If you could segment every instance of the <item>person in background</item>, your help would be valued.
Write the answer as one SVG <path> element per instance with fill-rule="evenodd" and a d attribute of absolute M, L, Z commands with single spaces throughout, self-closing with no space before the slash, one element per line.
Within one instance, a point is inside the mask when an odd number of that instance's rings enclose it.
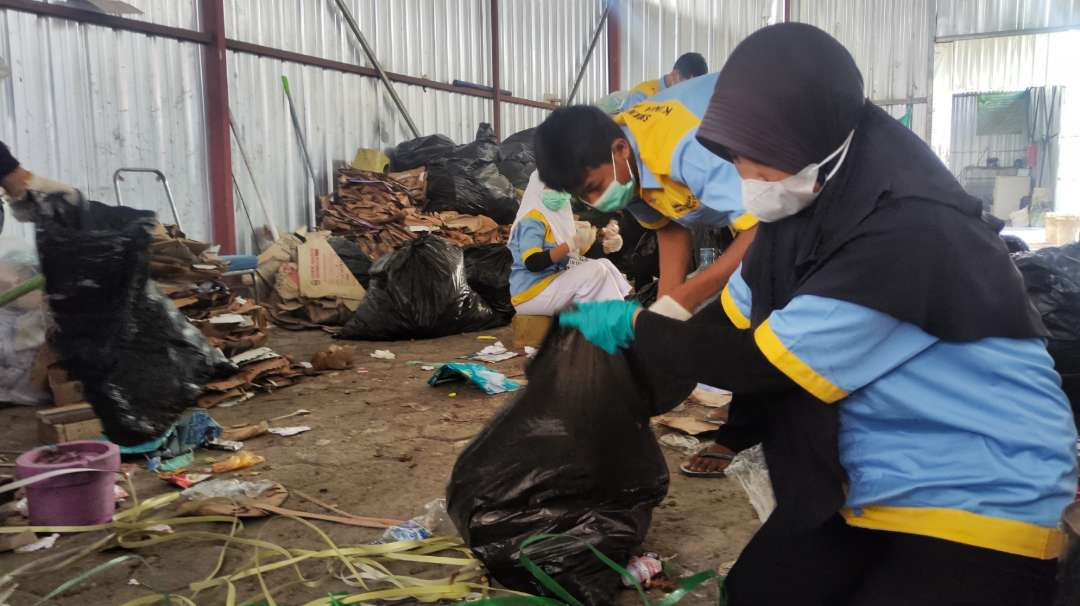
<path fill-rule="evenodd" d="M 697 138 L 710 150 L 733 161 L 741 177 L 744 204 L 762 223 L 737 278 L 730 281 L 721 300 L 682 323 L 619 301 L 583 304 L 559 317 L 608 352 L 629 346 L 644 364 L 675 376 L 733 390 L 732 417 L 750 413 L 761 440 L 778 505 L 741 553 L 725 582 L 730 606 L 774 604 L 873 606 L 1032 606 L 1052 603 L 1057 561 L 1066 540 L 1058 526 L 1077 489 L 1076 432 L 1070 407 L 1045 344 L 1046 330 L 1000 237 L 982 218 L 982 201 L 967 194 L 924 141 L 865 98 L 863 79 L 850 53 L 827 33 L 806 24 L 786 23 L 759 29 L 735 48 L 721 74 Z"/>
<path fill-rule="evenodd" d="M 677 59 L 671 71 L 657 79 L 644 81 L 631 88 L 622 105 L 622 110 L 628 109 L 632 106 L 654 96 L 672 86 L 708 73 L 708 66 L 704 57 L 700 53 L 690 52 L 682 55 Z"/>
<path fill-rule="evenodd" d="M 568 194 L 546 189 L 535 170 L 531 175 L 507 244 L 513 257 L 510 279 L 512 302 L 519 314 L 550 316 L 577 302 L 623 299 L 631 288 L 626 280 L 610 261 L 601 257 L 621 250 L 622 242 L 616 223 L 598 231 L 586 222 L 575 222 Z"/>
<path fill-rule="evenodd" d="M 654 309 L 673 318 L 686 319 L 702 304 L 717 296 L 738 264 L 753 237 L 756 219 L 744 210 L 740 200 L 740 180 L 733 165 L 705 149 L 696 139 L 697 130 L 716 83 L 717 74 L 709 74 L 672 87 L 612 119 L 597 107 L 580 105 L 557 109 L 537 128 L 534 150 L 540 179 L 552 189 L 572 194 L 601 212 L 610 213 L 626 208 L 645 229 L 657 230 L 660 267 L 658 297 Z M 687 281 L 692 249 L 691 225 L 728 226 L 737 233 L 733 243 L 713 263 Z"/>
<path fill-rule="evenodd" d="M 32 221 L 36 207 L 37 212 L 48 212 L 51 204 L 58 199 L 73 205 L 80 204 L 82 195 L 72 187 L 39 176 L 23 168 L 4 142 L 0 142 L 0 183 L 9 198 L 13 213 L 16 219 L 23 222 Z M 4 215 L 2 206 L 0 206 L 0 229 L 2 229 Z"/>

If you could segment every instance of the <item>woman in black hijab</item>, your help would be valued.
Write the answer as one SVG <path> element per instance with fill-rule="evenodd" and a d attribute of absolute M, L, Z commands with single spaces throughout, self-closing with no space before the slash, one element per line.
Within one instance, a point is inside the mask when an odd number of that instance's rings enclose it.
<path fill-rule="evenodd" d="M 1049 604 L 1054 589 L 1055 559 L 1061 550 L 1060 514 L 1076 493 L 1075 431 L 1070 409 L 1042 340 L 1046 333 L 996 232 L 981 220 L 981 202 L 967 194 L 923 142 L 864 97 L 862 77 L 849 53 L 825 32 L 804 24 L 784 24 L 761 29 L 732 51 L 697 136 L 708 149 L 733 161 L 743 179 L 743 205 L 763 222 L 742 266 L 718 302 L 682 324 L 616 301 L 581 306 L 559 317 L 603 348 L 631 347 L 650 364 L 683 378 L 729 388 L 736 394 L 731 417 L 746 433 L 762 440 L 778 507 L 741 554 L 727 581 L 731 605 Z"/>

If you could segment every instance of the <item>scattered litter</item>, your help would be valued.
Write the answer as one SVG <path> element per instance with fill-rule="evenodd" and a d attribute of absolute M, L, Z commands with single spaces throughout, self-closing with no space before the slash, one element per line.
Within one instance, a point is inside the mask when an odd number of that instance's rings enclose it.
<path fill-rule="evenodd" d="M 652 422 L 657 425 L 668 427 L 694 436 L 716 430 L 716 425 L 706 422 L 698 417 L 674 415 L 668 414 L 655 417 Z"/>
<path fill-rule="evenodd" d="M 254 322 L 247 316 L 234 313 L 227 313 L 211 317 L 208 321 L 211 325 L 232 325 L 243 328 L 254 326 Z"/>
<path fill-rule="evenodd" d="M 213 464 L 211 468 L 212 473 L 217 474 L 248 468 L 264 462 L 266 458 L 247 451 L 242 451 Z"/>
<path fill-rule="evenodd" d="M 457 394 L 456 392 L 450 392 L 448 395 L 448 397 L 452 398 L 456 398 Z"/>
<path fill-rule="evenodd" d="M 692 402 L 706 407 L 719 408 L 726 406 L 732 401 L 732 394 L 730 391 L 701 384 L 699 384 L 690 395 L 690 399 Z"/>
<path fill-rule="evenodd" d="M 247 401 L 256 395 L 252 392 L 243 392 L 241 395 L 231 399 L 226 400 L 216 405 L 219 408 L 229 408 Z"/>
<path fill-rule="evenodd" d="M 160 456 L 152 456 L 147 459 L 147 467 L 150 472 L 170 472 L 184 469 L 194 463 L 194 452 L 189 452 L 163 461 Z"/>
<path fill-rule="evenodd" d="M 242 366 L 256 362 L 281 357 L 281 356 L 268 347 L 260 347 L 233 356 L 229 359 L 238 366 Z"/>
<path fill-rule="evenodd" d="M 634 556 L 627 565 L 626 569 L 640 585 L 646 588 L 650 586 L 652 579 L 662 574 L 663 570 L 663 564 L 658 554 L 650 553 L 646 553 L 640 556 Z M 623 585 L 629 587 L 634 584 L 628 577 L 622 577 Z"/>
<path fill-rule="evenodd" d="M 313 365 L 309 362 L 305 361 L 297 362 L 298 366 L 299 366 L 305 369 L 313 369 Z"/>
<path fill-rule="evenodd" d="M 378 359 L 387 360 L 392 360 L 396 359 L 396 355 L 388 350 L 376 350 L 370 354 L 370 357 Z"/>
<path fill-rule="evenodd" d="M 264 421 L 259 423 L 244 425 L 227 429 L 222 433 L 219 439 L 225 441 L 242 442 L 265 434 L 269 429 L 268 422 Z"/>
<path fill-rule="evenodd" d="M 245 444 L 241 441 L 219 439 L 215 439 L 206 443 L 206 446 L 211 449 L 220 450 L 231 452 L 236 452 L 242 450 Z"/>
<path fill-rule="evenodd" d="M 497 342 L 484 348 L 479 352 L 464 357 L 467 359 L 477 360 L 489 363 L 495 363 L 504 361 L 520 355 L 515 352 L 509 351 L 501 341 Z"/>
<path fill-rule="evenodd" d="M 538 353 L 538 349 L 534 347 L 526 345 L 524 348 L 525 353 L 527 358 L 532 359 Z"/>
<path fill-rule="evenodd" d="M 477 340 L 483 340 L 496 341 L 499 339 L 496 337 L 487 335 L 477 336 Z"/>
<path fill-rule="evenodd" d="M 273 422 L 282 420 L 298 416 L 302 416 L 307 415 L 311 413 L 311 411 L 306 409 L 298 409 L 293 412 L 268 419 L 268 422 Z"/>
<path fill-rule="evenodd" d="M 765 522 L 777 506 L 768 468 L 761 445 L 756 445 L 737 454 L 725 471 L 729 477 L 735 477 L 746 493 L 761 522 Z"/>
<path fill-rule="evenodd" d="M 387 528 L 379 542 L 384 543 L 411 540 L 423 540 L 440 533 L 442 530 L 451 528 L 451 523 L 446 510 L 446 502 L 443 497 L 429 502 L 424 506 L 424 513 L 407 521 Z"/>
<path fill-rule="evenodd" d="M 129 498 L 129 493 L 125 489 L 118 485 L 114 485 L 114 498 L 116 502 L 122 502 Z"/>
<path fill-rule="evenodd" d="M 287 437 L 310 431 L 312 428 L 308 426 L 293 426 L 291 427 L 279 427 L 269 428 L 269 432 L 278 436 Z"/>
<path fill-rule="evenodd" d="M 127 584 L 133 586 L 140 586 L 141 584 L 138 580 L 134 578 L 130 578 Z"/>
<path fill-rule="evenodd" d="M 55 544 L 60 535 L 55 533 L 42 538 L 41 538 L 34 542 L 14 549 L 16 553 L 29 553 L 51 549 Z"/>
<path fill-rule="evenodd" d="M 368 374 L 369 372 L 367 368 L 359 368 L 355 371 L 359 374 Z"/>
<path fill-rule="evenodd" d="M 168 483 L 186 489 L 211 478 L 212 474 L 200 473 L 180 472 L 163 476 Z"/>
<path fill-rule="evenodd" d="M 250 498 L 256 498 L 274 486 L 275 482 L 269 480 L 247 481 L 232 479 L 217 479 L 202 483 L 182 491 L 181 495 L 189 500 L 215 498 L 225 498 L 234 499 L 243 497 Z"/>
<path fill-rule="evenodd" d="M 428 365 L 424 365 L 420 367 L 420 369 L 426 371 L 432 371 L 436 369 L 436 366 Z"/>
<path fill-rule="evenodd" d="M 344 346 L 335 344 L 326 349 L 315 354 L 312 359 L 311 363 L 314 370 L 343 370 L 352 367 L 356 351 L 356 346 Z"/>
<path fill-rule="evenodd" d="M 24 497 L 15 503 L 14 508 L 17 513 L 23 517 L 29 517 L 28 503 L 28 499 Z"/>
<path fill-rule="evenodd" d="M 37 541 L 37 537 L 33 532 L 25 531 L 14 534 L 0 534 L 0 553 L 9 551 L 13 551 L 31 544 Z"/>
<path fill-rule="evenodd" d="M 429 385 L 435 386 L 450 382 L 468 380 L 489 395 L 515 391 L 521 388 L 521 384 L 508 378 L 503 374 L 476 363 L 449 363 L 436 371 L 428 381 Z"/>
<path fill-rule="evenodd" d="M 686 454 L 694 454 L 700 447 L 700 441 L 696 437 L 678 433 L 669 433 L 659 437 L 659 442 L 663 445 Z"/>

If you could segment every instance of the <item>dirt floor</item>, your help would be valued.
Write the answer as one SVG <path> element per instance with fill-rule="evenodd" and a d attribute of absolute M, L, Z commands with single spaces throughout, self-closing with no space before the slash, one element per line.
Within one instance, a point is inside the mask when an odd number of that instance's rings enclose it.
<path fill-rule="evenodd" d="M 425 381 L 431 373 L 408 361 L 439 362 L 477 351 L 489 343 L 472 334 L 427 341 L 384 343 L 358 342 L 357 369 L 326 373 L 277 392 L 262 395 L 234 407 L 212 409 L 211 414 L 224 426 L 268 419 L 305 407 L 312 414 L 282 422 L 286 425 L 310 425 L 313 430 L 293 437 L 264 436 L 248 441 L 246 449 L 266 457 L 267 462 L 250 470 L 259 479 L 272 479 L 356 515 L 407 519 L 419 513 L 425 503 L 441 496 L 458 452 L 510 396 L 488 396 L 464 384 L 429 387 Z M 645 549 L 676 558 L 683 570 L 696 571 L 732 562 L 759 524 L 745 495 L 734 479 L 688 479 L 679 474 L 680 453 L 665 449 L 671 472 L 670 495 L 656 511 Z M 203 578 L 214 568 L 221 544 L 178 541 L 138 550 L 144 561 L 132 559 L 103 572 L 49 602 L 64 605 L 121 604 L 139 597 L 172 592 L 188 595 L 187 584 Z M 248 521 L 240 536 L 256 537 L 292 548 L 326 548 L 317 535 L 303 525 L 281 518 L 270 521 Z M 30 605 L 74 575 L 125 553 L 117 550 L 87 558 L 62 571 L 24 581 L 10 601 L 11 606 Z M 21 451 L 36 445 L 36 423 L 32 407 L 0 407 L 0 451 Z M 330 336 L 317 332 L 291 332 L 274 329 L 269 346 L 297 360 L 306 360 L 332 343 Z M 312 587 L 294 583 L 273 593 L 279 605 L 301 604 L 349 588 L 332 578 Z M 382 532 L 319 521 L 318 526 L 340 546 L 374 542 Z M 140 499 L 175 490 L 141 467 L 134 477 Z M 237 582 L 238 604 L 263 600 L 256 581 Z M 8 572 L 44 553 L 0 556 L 0 573 Z M 102 534 L 62 536 L 53 550 L 89 544 Z M 235 569 L 251 560 L 251 548 L 230 550 L 224 566 Z M 283 506 L 306 511 L 329 513 L 293 493 Z M 226 604 L 224 589 L 202 592 L 195 601 L 200 604 Z M 281 570 L 266 576 L 272 588 L 296 580 L 293 571 Z M 495 366 L 511 377 L 523 373 L 523 356 Z M 398 358 L 389 362 L 368 357 L 376 349 L 391 349 Z M 301 568 L 309 578 L 325 575 L 325 566 L 314 564 Z M 681 603 L 712 604 L 712 597 L 701 591 Z M 640 603 L 633 592 L 623 592 L 619 604 Z M 486 333 L 511 343 L 508 328 Z M 227 524 L 205 525 L 200 529 L 228 533 Z M 200 450 L 197 461 L 223 453 Z"/>

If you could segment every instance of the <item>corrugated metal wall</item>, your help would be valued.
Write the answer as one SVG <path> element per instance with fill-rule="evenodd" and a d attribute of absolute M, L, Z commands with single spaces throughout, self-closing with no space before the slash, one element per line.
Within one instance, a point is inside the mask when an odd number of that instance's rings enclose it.
<path fill-rule="evenodd" d="M 678 56 L 687 52 L 698 52 L 705 56 L 711 71 L 718 71 L 736 44 L 757 29 L 783 20 L 783 0 L 744 0 L 738 1 L 696 0 L 620 0 L 618 18 L 621 29 L 620 50 L 622 64 L 620 76 L 622 88 L 628 89 L 645 80 L 655 79 L 669 72 Z"/>
<path fill-rule="evenodd" d="M 830 33 L 848 48 L 863 74 L 868 98 L 876 101 L 903 100 L 928 97 L 929 93 L 929 77 L 931 48 L 931 14 L 932 0 L 795 0 L 792 19 L 814 25 Z"/>
<path fill-rule="evenodd" d="M 1075 25 L 1080 25 L 1080 0 L 938 0 L 937 36 L 948 36 Z"/>
<path fill-rule="evenodd" d="M 154 166 L 168 173 L 184 223 L 194 238 L 210 238 L 204 100 L 202 84 L 202 49 L 197 45 L 5 10 L 0 11 L 0 53 L 11 66 L 12 76 L 0 82 L 0 137 L 29 170 L 75 185 L 93 199 L 113 203 L 112 171 L 123 166 Z M 163 3 L 146 0 L 134 3 L 148 12 L 140 18 L 160 23 L 190 27 L 196 18 L 191 0 Z M 126 203 L 163 212 L 168 209 L 162 189 L 151 178 L 135 177 L 123 187 Z M 30 238 L 30 228 L 8 220 L 4 234 Z"/>

